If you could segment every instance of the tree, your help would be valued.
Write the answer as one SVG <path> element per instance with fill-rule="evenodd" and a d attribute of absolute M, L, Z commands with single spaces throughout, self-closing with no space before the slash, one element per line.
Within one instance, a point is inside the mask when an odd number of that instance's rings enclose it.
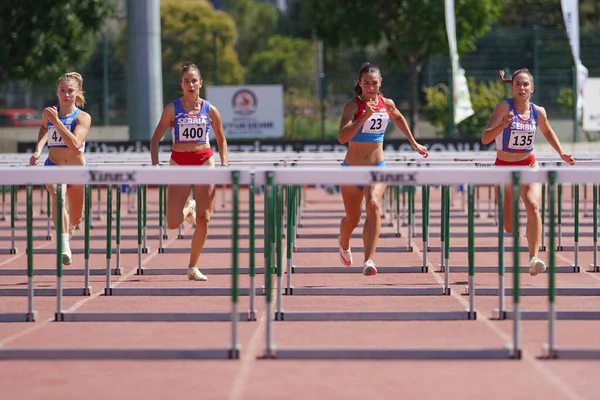
<path fill-rule="evenodd" d="M 59 2 L 52 0 L 1 0 L 0 5 L 0 80 L 22 80 L 48 82 L 55 81 L 59 76 L 83 63 L 87 58 L 93 46 L 96 33 L 102 31 L 106 20 L 116 8 L 113 0 L 63 0 Z"/>
<path fill-rule="evenodd" d="M 341 2 L 337 0 L 306 0 L 304 20 L 327 44 L 334 47 L 340 44 L 352 45 L 364 48 L 370 45 L 382 45 L 392 65 L 400 65 L 409 75 L 409 99 L 410 107 L 409 120 L 411 128 L 416 135 L 418 92 L 417 85 L 418 76 L 424 62 L 432 55 L 448 53 L 448 48 L 444 12 L 444 2 L 440 0 L 407 1 L 403 0 L 358 0 L 351 2 Z M 493 0 L 455 0 L 457 43 L 459 54 L 475 48 L 475 40 L 485 33 L 500 12 L 500 2 Z"/>
<path fill-rule="evenodd" d="M 225 11 L 232 17 L 235 22 L 238 36 L 236 47 L 239 59 L 242 65 L 246 66 L 252 55 L 263 50 L 266 46 L 266 40 L 275 33 L 278 17 L 278 12 L 270 3 L 258 3 L 253 0 L 223 0 L 222 4 Z"/>
<path fill-rule="evenodd" d="M 206 1 L 190 0 L 161 0 L 161 6 L 162 58 L 165 104 L 177 94 L 179 90 L 180 71 L 182 64 L 188 61 L 194 62 L 200 69 L 204 82 L 210 84 L 235 84 L 243 81 L 243 71 L 234 48 L 236 37 L 235 25 L 230 16 L 223 12 L 217 11 Z"/>
<path fill-rule="evenodd" d="M 313 88 L 314 76 L 313 55 L 315 50 L 313 42 L 308 40 L 291 38 L 284 36 L 275 35 L 268 39 L 265 50 L 253 55 L 249 60 L 247 67 L 247 79 L 248 83 L 259 84 L 270 84 L 279 83 L 283 84 L 286 90 L 294 89 L 297 92 L 303 92 L 310 93 Z"/>
<path fill-rule="evenodd" d="M 564 29 L 564 22 L 560 0 L 505 0 L 503 3 L 503 8 L 499 22 L 501 26 L 516 27 L 528 27 L 536 24 L 542 27 Z M 600 23 L 600 2 L 597 0 L 579 0 L 579 19 L 582 30 L 597 28 Z"/>

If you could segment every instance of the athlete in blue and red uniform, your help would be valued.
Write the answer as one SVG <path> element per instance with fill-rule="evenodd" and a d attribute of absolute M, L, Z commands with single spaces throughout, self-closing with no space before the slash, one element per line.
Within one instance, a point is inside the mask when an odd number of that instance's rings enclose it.
<path fill-rule="evenodd" d="M 226 167 L 228 162 L 227 144 L 219 111 L 206 100 L 199 97 L 199 91 L 202 85 L 200 70 L 195 64 L 187 63 L 181 69 L 180 84 L 184 95 L 166 106 L 152 137 L 150 148 L 153 165 L 159 166 L 158 146 L 167 128 L 171 127 L 173 141 L 170 165 L 215 167 L 214 158 L 209 142 L 209 134 L 213 132 L 218 144 L 218 150 L 222 166 Z M 197 223 L 192 241 L 188 273 L 188 279 L 198 281 L 207 281 L 207 276 L 201 273 L 197 265 L 202 250 L 208 234 L 208 227 L 214 204 L 215 185 L 194 185 L 194 199 L 188 199 L 192 185 L 169 185 L 167 189 L 167 210 L 166 214 L 167 224 L 170 229 L 177 229 L 184 220 L 190 224 Z"/>
<path fill-rule="evenodd" d="M 511 79 L 505 79 L 504 72 L 500 70 L 500 76 L 504 82 L 511 85 L 513 97 L 502 101 L 497 104 L 489 120 L 482 137 L 482 143 L 488 144 L 495 140 L 497 155 L 495 166 L 522 166 L 537 167 L 537 162 L 534 155 L 534 145 L 538 126 L 549 143 L 559 155 L 561 159 L 571 165 L 575 163 L 574 159 L 563 151 L 556 135 L 549 123 L 545 109 L 530 102 L 530 97 L 534 90 L 534 78 L 527 69 L 520 69 L 514 72 Z M 539 211 L 539 207 L 541 196 L 541 185 L 536 183 L 521 186 L 520 196 L 524 203 L 527 214 L 527 223 L 526 232 L 530 256 L 529 271 L 531 275 L 536 275 L 546 270 L 546 265 L 538 256 L 541 240 L 542 221 Z M 512 190 L 509 185 L 505 189 L 504 214 L 504 225 L 507 233 L 512 233 Z"/>
<path fill-rule="evenodd" d="M 342 166 L 369 166 L 386 167 L 383 155 L 383 144 L 384 134 L 391 119 L 403 133 L 416 151 L 427 158 L 428 153 L 426 148 L 416 142 L 405 119 L 396 107 L 393 100 L 385 98 L 380 93 L 382 78 L 379 68 L 366 62 L 359 71 L 358 81 L 354 89 L 356 96 L 345 104 L 343 108 L 338 139 L 341 144 L 348 143 L 348 150 Z M 381 228 L 380 201 L 387 184 L 377 183 L 372 185 L 360 186 L 342 186 L 341 191 L 346 215 L 340 222 L 339 251 L 340 262 L 345 266 L 352 266 L 352 256 L 350 248 L 350 238 L 354 229 L 358 226 L 361 218 L 361 209 L 363 197 L 366 203 L 366 218 L 363 230 L 364 253 L 363 274 L 368 276 L 377 274 L 377 270 L 373 260 Z"/>

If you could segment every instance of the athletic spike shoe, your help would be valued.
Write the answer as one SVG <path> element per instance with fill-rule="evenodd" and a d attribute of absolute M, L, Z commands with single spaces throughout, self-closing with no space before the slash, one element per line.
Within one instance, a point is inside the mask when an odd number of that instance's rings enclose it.
<path fill-rule="evenodd" d="M 63 248 L 61 257 L 63 266 L 64 265 L 71 265 L 72 261 L 72 253 L 70 249 L 64 249 Z"/>
<path fill-rule="evenodd" d="M 535 276 L 546 271 L 546 265 L 540 258 L 536 257 L 532 257 L 530 260 L 529 267 L 529 272 L 531 276 Z"/>
<path fill-rule="evenodd" d="M 368 276 L 373 276 L 377 274 L 377 270 L 375 264 L 372 260 L 368 260 L 364 262 L 363 275 Z"/>
<path fill-rule="evenodd" d="M 191 267 L 193 268 L 188 268 L 188 270 L 187 275 L 189 280 L 200 281 L 207 281 L 208 279 L 207 275 L 202 274 L 198 268 L 199 267 Z"/>
<path fill-rule="evenodd" d="M 338 237 L 339 251 L 339 258 L 343 266 L 344 266 L 348 267 L 352 265 L 352 256 L 350 246 L 348 249 L 344 250 L 341 245 L 341 237 Z"/>
<path fill-rule="evenodd" d="M 184 210 L 188 210 L 186 214 L 185 215 L 185 220 L 188 224 L 192 225 L 195 223 L 196 219 L 196 204 L 195 200 L 190 198 L 187 202 L 185 207 Z"/>

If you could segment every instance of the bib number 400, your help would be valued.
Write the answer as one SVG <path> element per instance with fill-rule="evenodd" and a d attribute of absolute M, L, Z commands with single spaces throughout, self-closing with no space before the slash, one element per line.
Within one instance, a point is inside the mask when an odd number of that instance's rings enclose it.
<path fill-rule="evenodd" d="M 203 128 L 199 127 L 198 128 L 192 127 L 185 127 L 181 135 L 183 138 L 192 140 L 196 139 L 200 139 L 204 136 L 204 132 Z"/>

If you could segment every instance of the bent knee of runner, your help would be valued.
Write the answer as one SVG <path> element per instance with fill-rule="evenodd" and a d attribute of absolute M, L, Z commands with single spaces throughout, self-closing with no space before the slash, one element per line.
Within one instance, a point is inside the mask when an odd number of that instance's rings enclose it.
<path fill-rule="evenodd" d="M 350 225 L 353 229 L 357 227 L 358 227 L 359 223 L 360 223 L 361 217 L 360 215 L 346 215 L 342 220 L 342 225 Z"/>
<path fill-rule="evenodd" d="M 178 215 L 174 215 L 170 213 L 167 213 L 166 220 L 167 227 L 170 229 L 176 229 L 182 224 L 184 219 L 183 215 L 179 216 L 180 212 Z"/>
<path fill-rule="evenodd" d="M 196 218 L 196 225 L 203 225 L 208 226 L 209 223 L 211 218 L 210 212 L 206 212 L 204 213 L 197 213 Z"/>

